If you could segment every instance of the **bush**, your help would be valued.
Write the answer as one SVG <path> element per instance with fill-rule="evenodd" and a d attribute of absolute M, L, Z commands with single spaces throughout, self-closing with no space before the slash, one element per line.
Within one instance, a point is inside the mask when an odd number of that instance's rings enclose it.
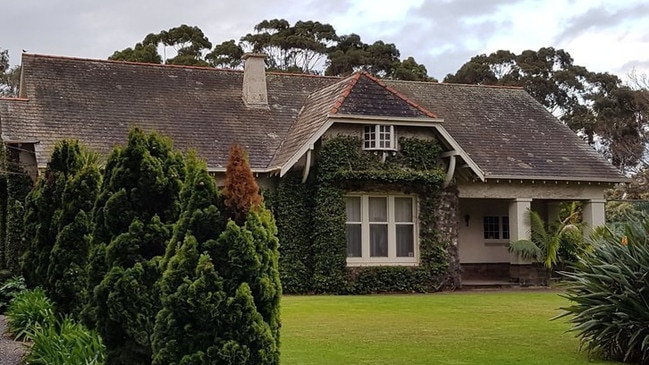
<path fill-rule="evenodd" d="M 643 220 L 632 220 L 615 229 L 611 227 L 600 231 L 594 240 L 592 253 L 583 257 L 574 267 L 574 272 L 562 274 L 571 280 L 564 295 L 572 303 L 560 317 L 570 316 L 570 321 L 573 325 L 571 331 L 576 332 L 586 350 L 612 360 L 643 364 L 649 362 L 649 282 L 646 277 L 649 267 L 649 247 L 646 242 L 649 237 L 649 217 L 644 216 Z"/>
<path fill-rule="evenodd" d="M 54 325 L 37 326 L 27 335 L 28 339 L 32 341 L 32 345 L 25 358 L 25 362 L 29 364 L 39 364 L 58 365 L 77 364 L 94 365 L 103 364 L 105 359 L 105 350 L 100 337 L 96 332 L 89 330 L 82 325 L 75 322 L 67 316 L 61 322 Z"/>
<path fill-rule="evenodd" d="M 18 294 L 10 304 L 6 313 L 8 329 L 13 335 L 15 339 L 25 339 L 37 326 L 44 327 L 49 326 L 55 322 L 54 307 L 53 303 L 50 299 L 46 297 L 44 290 L 40 288 L 24 291 Z"/>
<path fill-rule="evenodd" d="M 17 276 L 4 281 L 0 286 L 0 313 L 4 313 L 8 306 L 15 296 L 26 289 L 24 277 Z"/>

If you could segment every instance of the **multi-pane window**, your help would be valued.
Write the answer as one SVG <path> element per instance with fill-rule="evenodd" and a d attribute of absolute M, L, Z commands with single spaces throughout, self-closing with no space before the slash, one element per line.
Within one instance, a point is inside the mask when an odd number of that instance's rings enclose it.
<path fill-rule="evenodd" d="M 396 149 L 394 126 L 390 125 L 368 125 L 364 127 L 363 141 L 363 149 L 392 150 Z"/>
<path fill-rule="evenodd" d="M 347 255 L 349 264 L 414 264 L 417 259 L 416 251 L 415 200 L 413 196 L 379 195 L 360 195 L 346 197 L 346 211 Z"/>
<path fill-rule="evenodd" d="M 484 239 L 493 240 L 507 240 L 510 238 L 509 229 L 509 220 L 508 216 L 484 216 L 483 221 L 483 235 Z"/>

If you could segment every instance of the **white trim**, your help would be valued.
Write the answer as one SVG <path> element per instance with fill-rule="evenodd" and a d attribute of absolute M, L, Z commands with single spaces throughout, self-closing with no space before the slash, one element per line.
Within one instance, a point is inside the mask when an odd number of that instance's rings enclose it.
<path fill-rule="evenodd" d="M 290 169 L 312 145 L 316 145 L 315 144 L 333 124 L 333 120 L 329 119 L 311 136 L 311 138 L 283 165 L 275 168 L 273 170 L 280 170 L 280 177 L 283 177 Z"/>
<path fill-rule="evenodd" d="M 419 250 L 418 201 L 417 196 L 413 194 L 391 193 L 358 193 L 355 192 L 346 194 L 345 198 L 360 198 L 360 206 L 361 220 L 352 222 L 345 221 L 350 224 L 361 225 L 361 257 L 346 257 L 347 266 L 417 266 L 419 262 Z M 373 197 L 386 198 L 387 220 L 385 224 L 388 228 L 388 235 L 387 239 L 388 249 L 388 257 L 370 257 L 371 246 L 370 245 L 370 226 L 373 222 L 370 221 L 369 212 L 369 198 L 375 198 Z M 409 257 L 397 257 L 396 232 L 396 227 L 400 224 L 411 225 L 413 230 L 413 256 Z M 396 222 L 395 213 L 395 198 L 409 198 L 412 202 L 412 222 Z M 374 224 L 383 224 L 383 222 L 378 223 L 374 222 Z"/>
<path fill-rule="evenodd" d="M 443 126 L 439 125 L 433 125 L 442 136 L 450 145 L 452 150 L 457 151 L 458 154 L 465 162 L 478 177 L 481 181 L 485 181 L 485 174 L 481 169 L 469 156 L 458 143 Z"/>

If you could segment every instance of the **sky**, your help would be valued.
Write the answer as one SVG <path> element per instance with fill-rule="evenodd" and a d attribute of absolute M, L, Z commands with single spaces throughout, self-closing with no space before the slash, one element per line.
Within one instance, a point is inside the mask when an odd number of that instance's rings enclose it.
<path fill-rule="evenodd" d="M 649 75 L 649 2 L 641 0 L 353 0 L 232 0 L 0 0 L 6 3 L 0 6 L 0 48 L 9 50 L 11 64 L 19 64 L 21 52 L 88 58 L 105 59 L 115 51 L 134 46 L 150 33 L 155 33 L 185 24 L 199 27 L 214 45 L 252 32 L 255 25 L 266 19 L 286 19 L 292 24 L 299 20 L 310 20 L 331 24 L 339 35 L 357 33 L 366 44 L 379 40 L 397 45 L 403 59 L 411 56 L 426 66 L 429 75 L 441 80 L 449 73 L 454 73 L 473 56 L 503 50 L 519 53 L 524 50 L 551 47 L 567 51 L 573 58 L 575 64 L 586 67 L 589 71 L 614 73 L 625 80 L 632 71 L 639 75 Z"/>

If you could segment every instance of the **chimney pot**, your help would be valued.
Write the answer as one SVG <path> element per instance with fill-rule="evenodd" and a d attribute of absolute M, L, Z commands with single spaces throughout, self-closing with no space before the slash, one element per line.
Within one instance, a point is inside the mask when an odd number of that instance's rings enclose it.
<path fill-rule="evenodd" d="M 243 100 L 246 106 L 250 108 L 268 108 L 268 103 L 266 79 L 265 66 L 265 61 L 266 55 L 261 53 L 248 53 L 243 55 L 244 65 L 243 92 Z"/>

